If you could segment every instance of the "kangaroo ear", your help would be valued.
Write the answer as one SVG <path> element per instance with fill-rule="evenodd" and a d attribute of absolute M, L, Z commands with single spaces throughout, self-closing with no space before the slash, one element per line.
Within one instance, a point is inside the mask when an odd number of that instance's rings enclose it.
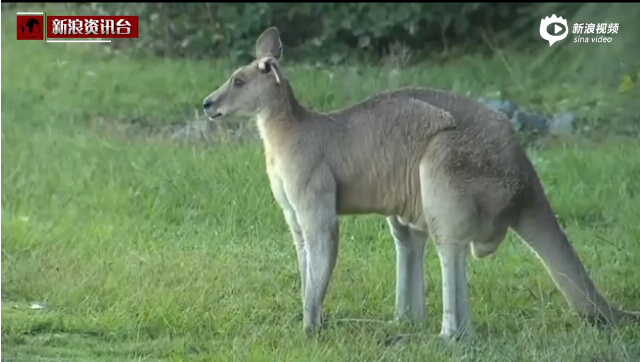
<path fill-rule="evenodd" d="M 256 59 L 261 59 L 269 57 L 273 58 L 278 61 L 279 61 L 282 56 L 282 43 L 279 37 L 279 30 L 275 27 L 270 27 L 265 30 L 258 38 L 256 42 Z"/>
<path fill-rule="evenodd" d="M 258 63 L 258 67 L 261 72 L 266 73 L 273 72 L 277 84 L 281 84 L 282 76 L 277 60 L 271 57 L 267 57 L 259 60 Z"/>

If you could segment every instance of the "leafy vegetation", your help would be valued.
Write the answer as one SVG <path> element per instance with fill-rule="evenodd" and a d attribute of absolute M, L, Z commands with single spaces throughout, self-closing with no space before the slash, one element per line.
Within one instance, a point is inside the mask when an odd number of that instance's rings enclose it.
<path fill-rule="evenodd" d="M 340 63 L 350 56 L 378 58 L 401 47 L 424 56 L 454 48 L 475 46 L 473 50 L 486 50 L 485 39 L 490 36 L 499 46 L 516 44 L 523 47 L 540 38 L 536 32 L 540 17 L 553 13 L 563 14 L 565 18 L 572 18 L 585 7 L 574 3 L 545 4 L 519 3 L 285 3 L 80 3 L 67 6 L 65 12 L 138 15 L 143 25 L 140 38 L 134 45 L 138 49 L 165 56 L 193 56 L 197 57 L 228 56 L 235 60 L 245 60 L 253 55 L 248 50 L 261 31 L 268 26 L 280 27 L 288 54 L 300 54 Z M 638 15 L 638 10 L 627 6 L 625 10 L 634 9 L 633 15 Z M 292 53 L 292 48 L 300 51 Z"/>

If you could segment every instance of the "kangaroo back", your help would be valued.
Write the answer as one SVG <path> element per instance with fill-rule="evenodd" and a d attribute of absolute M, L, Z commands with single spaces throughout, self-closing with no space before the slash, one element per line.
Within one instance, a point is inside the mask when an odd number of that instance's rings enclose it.
<path fill-rule="evenodd" d="M 412 98 L 390 96 L 370 99 L 341 111 L 326 114 L 327 120 L 321 120 L 316 133 L 323 135 L 323 153 L 327 162 L 331 167 L 340 191 L 339 203 L 338 207 L 341 214 L 349 214 L 374 211 L 386 215 L 403 215 L 416 220 L 421 216 L 419 177 L 418 169 L 430 140 L 441 131 L 458 129 L 455 120 L 448 112 L 422 101 Z"/>

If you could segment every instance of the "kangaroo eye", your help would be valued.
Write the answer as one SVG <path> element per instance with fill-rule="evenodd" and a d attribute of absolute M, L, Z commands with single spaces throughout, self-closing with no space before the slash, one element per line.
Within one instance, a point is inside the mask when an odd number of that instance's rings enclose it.
<path fill-rule="evenodd" d="M 242 87 L 240 86 L 244 85 L 244 81 L 239 78 L 234 78 L 233 83 L 234 86 L 237 87 Z"/>

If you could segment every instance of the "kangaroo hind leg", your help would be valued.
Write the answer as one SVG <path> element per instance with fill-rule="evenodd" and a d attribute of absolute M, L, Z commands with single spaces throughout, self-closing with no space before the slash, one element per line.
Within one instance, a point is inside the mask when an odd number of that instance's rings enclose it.
<path fill-rule="evenodd" d="M 466 259 L 470 242 L 477 241 L 476 248 L 481 245 L 485 248 L 485 252 L 494 250 L 499 244 L 500 237 L 506 233 L 506 227 L 496 228 L 489 220 L 463 183 L 458 183 L 444 167 L 432 167 L 426 162 L 421 165 L 420 174 L 424 213 L 429 229 L 434 241 L 440 262 L 442 279 L 442 316 L 441 337 L 448 339 L 455 339 L 473 335 L 473 330 L 466 273 Z"/>
<path fill-rule="evenodd" d="M 466 259 L 469 242 L 474 239 L 472 232 L 474 222 L 472 213 L 467 213 L 464 203 L 459 203 L 450 198 L 444 199 L 437 202 L 432 198 L 426 197 L 430 202 L 425 204 L 425 214 L 427 212 L 430 232 L 433 236 L 441 266 L 442 288 L 442 315 L 441 338 L 452 339 L 466 335 L 471 335 L 473 331 L 466 275 Z"/>

